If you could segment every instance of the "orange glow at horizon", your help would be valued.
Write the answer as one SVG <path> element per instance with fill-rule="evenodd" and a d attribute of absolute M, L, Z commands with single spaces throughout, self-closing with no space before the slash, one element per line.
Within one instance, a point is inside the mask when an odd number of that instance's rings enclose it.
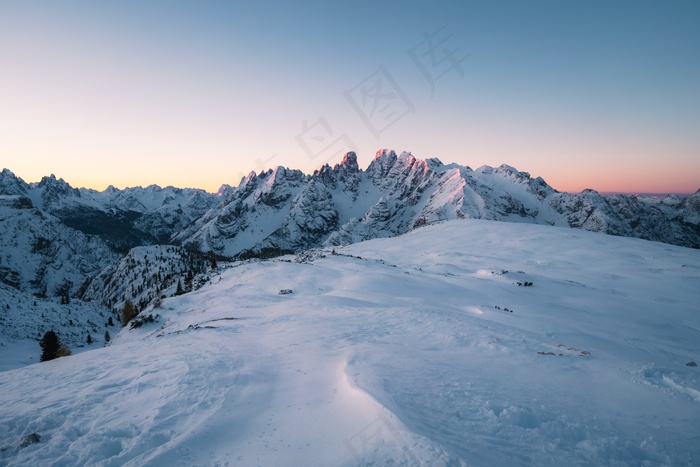
<path fill-rule="evenodd" d="M 117 154 L 103 152 L 99 158 L 92 158 L 85 154 L 79 157 L 67 158 L 44 153 L 42 157 L 33 155 L 11 161 L 4 157 L 0 164 L 28 183 L 37 182 L 43 177 L 53 174 L 76 188 L 86 188 L 103 191 L 110 185 L 120 189 L 130 187 L 156 185 L 161 187 L 194 188 L 216 193 L 223 184 L 235 186 L 251 171 L 262 170 L 250 162 L 246 168 L 244 162 L 235 162 L 213 170 L 198 165 L 196 158 L 181 157 L 173 159 L 171 163 L 162 163 L 163 158 L 153 158 L 143 154 L 138 154 L 128 162 Z M 553 188 L 561 192 L 578 193 L 585 189 L 593 189 L 599 192 L 678 194 L 691 194 L 698 190 L 696 173 L 689 171 L 679 174 L 676 167 L 645 167 L 641 165 L 633 167 L 597 166 L 591 165 L 573 167 L 569 170 L 556 164 L 542 163 L 543 158 L 539 158 L 540 163 L 536 163 L 529 167 L 523 165 L 522 161 L 485 164 L 474 164 L 474 161 L 455 162 L 475 169 L 482 165 L 498 166 L 502 163 L 514 166 L 518 170 L 529 172 L 531 177 L 541 177 Z M 360 168 L 365 170 L 368 164 L 360 162 Z M 426 158 L 414 153 L 418 159 Z M 442 160 L 446 165 L 453 161 Z M 132 160 L 141 160 L 138 165 Z M 331 165 L 340 161 L 329 161 Z M 303 170 L 307 174 L 313 171 Z"/>

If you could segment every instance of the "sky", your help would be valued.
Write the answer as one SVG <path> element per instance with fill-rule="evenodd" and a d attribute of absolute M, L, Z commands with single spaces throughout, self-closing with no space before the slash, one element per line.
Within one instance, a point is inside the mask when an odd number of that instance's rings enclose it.
<path fill-rule="evenodd" d="M 311 173 L 326 163 L 337 164 L 347 150 L 356 150 L 360 167 L 366 168 L 380 148 L 409 151 L 419 159 L 432 157 L 473 167 L 507 164 L 542 178 L 559 191 L 577 192 L 588 187 L 603 192 L 688 193 L 700 188 L 700 1 L 548 1 L 418 2 L 358 1 L 354 2 L 218 1 L 38 1 L 0 0 L 0 165 L 30 183 L 52 173 L 74 186 L 98 189 L 156 184 L 217 190 L 222 184 L 237 185 L 244 175 L 281 165 Z"/>

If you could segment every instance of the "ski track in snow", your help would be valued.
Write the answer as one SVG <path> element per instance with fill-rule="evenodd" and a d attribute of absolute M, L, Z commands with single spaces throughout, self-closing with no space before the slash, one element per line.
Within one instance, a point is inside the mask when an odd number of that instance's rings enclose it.
<path fill-rule="evenodd" d="M 421 228 L 401 237 L 377 240 L 315 253 L 302 263 L 291 257 L 234 266 L 199 291 L 164 300 L 158 323 L 120 333 L 107 348 L 0 373 L 0 465 L 655 465 L 697 465 L 700 461 L 700 389 L 698 370 L 684 363 L 700 359 L 698 300 L 700 251 L 643 241 L 562 229 L 467 220 Z M 20 449 L 21 439 L 34 432 L 42 441 Z M 293 294 L 279 295 L 280 289 L 293 289 Z"/>

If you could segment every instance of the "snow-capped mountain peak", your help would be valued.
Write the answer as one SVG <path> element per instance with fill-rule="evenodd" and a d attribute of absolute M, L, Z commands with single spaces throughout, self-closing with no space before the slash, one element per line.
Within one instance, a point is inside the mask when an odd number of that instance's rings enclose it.
<path fill-rule="evenodd" d="M 0 174 L 0 195 L 26 195 L 27 190 L 29 189 L 29 185 L 19 178 L 11 171 L 5 168 Z"/>

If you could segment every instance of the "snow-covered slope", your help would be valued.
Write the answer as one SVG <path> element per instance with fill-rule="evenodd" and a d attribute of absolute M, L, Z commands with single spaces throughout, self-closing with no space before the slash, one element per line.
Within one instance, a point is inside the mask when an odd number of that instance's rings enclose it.
<path fill-rule="evenodd" d="M 54 297 L 40 298 L 19 292 L 12 288 L 0 283 L 0 371 L 17 368 L 39 362 L 41 353 L 39 342 L 46 332 L 53 330 L 59 333 L 61 342 L 75 353 L 102 346 L 106 338 L 117 334 L 119 320 L 105 307 L 99 304 L 75 300 L 62 304 L 60 299 Z"/>
<path fill-rule="evenodd" d="M 465 219 L 423 227 L 399 237 L 313 251 L 263 262 L 235 263 L 198 291 L 163 300 L 159 322 L 120 332 L 108 347 L 0 374 L 0 463 L 11 465 L 397 465 L 697 465 L 700 455 L 700 389 L 698 368 L 686 364 L 700 361 L 700 288 L 700 250 L 563 228 Z"/>
<path fill-rule="evenodd" d="M 0 195 L 0 282 L 14 288 L 17 292 L 30 293 L 41 297 L 61 295 L 74 295 L 86 278 L 97 273 L 103 268 L 117 260 L 118 256 L 98 237 L 88 235 L 67 226 L 57 218 L 38 209 L 29 198 L 22 195 Z"/>

